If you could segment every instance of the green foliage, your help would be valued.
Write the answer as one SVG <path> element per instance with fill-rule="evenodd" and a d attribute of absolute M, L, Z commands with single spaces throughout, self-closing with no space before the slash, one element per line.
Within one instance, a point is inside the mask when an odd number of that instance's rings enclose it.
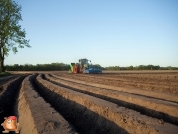
<path fill-rule="evenodd" d="M 68 71 L 70 68 L 71 67 L 67 64 L 61 63 L 52 63 L 50 64 L 38 64 L 34 65 L 30 64 L 20 65 L 16 64 L 9 66 L 11 65 L 6 65 L 5 67 L 7 72 L 8 71 Z"/>
<path fill-rule="evenodd" d="M 170 67 L 172 66 L 165 67 L 161 67 L 158 65 L 141 65 L 133 67 L 132 65 L 128 67 L 124 67 L 114 66 L 106 67 L 105 70 L 178 70 L 178 67 Z"/>
<path fill-rule="evenodd" d="M 0 78 L 1 77 L 12 75 L 10 73 L 6 72 L 1 72 L 0 74 Z"/>
<path fill-rule="evenodd" d="M 15 1 L 9 0 L 0 0 L 0 64 L 0 72 L 3 71 L 4 71 L 4 60 L 6 55 L 7 57 L 10 50 L 11 50 L 15 53 L 19 52 L 18 51 L 18 48 L 30 47 L 29 42 L 29 40 L 26 40 L 25 37 L 26 33 L 24 29 L 22 30 L 21 26 L 19 25 L 19 21 L 23 20 L 22 19 L 21 13 L 21 6 L 16 3 Z"/>
<path fill-rule="evenodd" d="M 34 65 L 30 64 L 20 65 L 16 64 L 12 65 L 6 65 L 5 67 L 7 72 L 8 71 L 66 71 L 70 70 L 70 65 L 62 63 L 52 63 L 50 64 L 38 64 Z M 132 65 L 127 67 L 114 66 L 106 67 L 105 68 L 100 66 L 99 64 L 95 64 L 97 65 L 93 65 L 93 67 L 97 67 L 103 70 L 178 70 L 178 67 L 170 67 L 172 66 L 165 67 L 161 67 L 157 65 L 153 66 L 155 65 L 141 65 L 133 67 Z"/>

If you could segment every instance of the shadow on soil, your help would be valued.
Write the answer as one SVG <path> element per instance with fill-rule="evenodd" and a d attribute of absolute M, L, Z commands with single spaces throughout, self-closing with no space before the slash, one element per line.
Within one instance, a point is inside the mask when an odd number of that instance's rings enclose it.
<path fill-rule="evenodd" d="M 39 85 L 37 81 L 35 80 L 33 83 L 40 95 L 56 109 L 59 113 L 75 127 L 79 133 L 84 134 L 82 133 L 89 134 L 103 133 L 112 134 L 129 134 L 126 130 L 118 126 L 118 125 L 111 121 L 88 109 L 86 107 L 75 102 L 65 98 L 56 93 L 52 91 L 51 91 L 42 85 Z"/>
<path fill-rule="evenodd" d="M 55 82 L 49 81 L 51 82 L 58 85 L 75 91 L 83 93 L 106 100 L 107 101 L 109 101 L 119 105 L 120 106 L 126 107 L 130 109 L 132 109 L 141 113 L 142 114 L 150 116 L 154 118 L 157 118 L 170 123 L 173 124 L 178 125 L 178 118 L 164 113 L 163 112 L 159 112 L 148 108 L 144 107 L 131 103 L 116 99 L 106 96 L 93 93 L 92 93 L 88 91 L 84 91 L 76 88 L 71 88 L 73 87 L 68 86 Z M 44 75 L 44 79 L 48 80 L 45 77 Z M 52 77 L 54 76 L 50 75 L 48 75 Z M 145 97 L 147 97 L 146 95 Z"/>
<path fill-rule="evenodd" d="M 1 93 L 0 95 L 0 134 L 3 130 L 4 132 L 4 128 L 1 125 L 4 121 L 4 117 L 13 116 L 17 116 L 16 113 L 15 107 L 17 102 L 17 97 L 18 97 L 21 85 L 22 82 L 25 77 L 25 76 L 20 77 L 18 80 L 17 80 L 9 84 L 7 84 L 1 87 L 3 88 Z M 10 134 L 14 134 L 14 132 L 12 131 L 10 132 L 8 133 Z"/>

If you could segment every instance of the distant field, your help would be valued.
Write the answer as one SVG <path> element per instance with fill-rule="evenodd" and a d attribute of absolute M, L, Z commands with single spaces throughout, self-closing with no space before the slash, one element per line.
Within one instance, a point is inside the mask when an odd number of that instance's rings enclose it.
<path fill-rule="evenodd" d="M 167 73 L 178 72 L 178 70 L 121 70 L 117 71 L 103 71 L 103 73 Z"/>
<path fill-rule="evenodd" d="M 178 71 L 178 70 L 125 70 L 111 71 L 105 71 L 105 70 L 101 72 L 106 73 L 177 73 Z M 68 73 L 68 71 L 8 71 L 8 72 L 13 74 L 20 73 L 50 73 L 48 72 L 55 73 Z"/>

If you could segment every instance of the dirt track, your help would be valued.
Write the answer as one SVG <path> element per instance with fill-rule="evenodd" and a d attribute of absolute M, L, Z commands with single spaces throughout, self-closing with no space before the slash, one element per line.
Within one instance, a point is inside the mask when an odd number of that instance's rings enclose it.
<path fill-rule="evenodd" d="M 9 79 L 8 77 L 0 81 L 3 85 L 1 83 L 0 102 L 0 124 L 5 120 L 2 118 L 10 115 L 16 115 L 20 124 L 20 134 L 46 134 L 69 133 L 118 133 L 126 134 L 130 133 L 134 134 L 138 133 L 142 134 L 143 133 L 147 134 L 151 133 L 172 134 L 178 134 L 178 72 L 162 72 L 152 73 L 148 72 L 144 73 L 107 73 L 96 75 L 70 74 L 57 72 L 49 74 L 47 73 L 28 75 L 23 75 Z"/>

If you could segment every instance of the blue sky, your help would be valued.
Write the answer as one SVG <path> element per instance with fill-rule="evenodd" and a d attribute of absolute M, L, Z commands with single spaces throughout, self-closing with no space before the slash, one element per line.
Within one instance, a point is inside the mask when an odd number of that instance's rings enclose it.
<path fill-rule="evenodd" d="M 173 66 L 178 67 L 178 0 L 14 0 L 22 6 L 22 10 L 21 14 L 23 19 L 20 23 L 27 33 L 27 39 L 30 39 L 31 48 L 18 49 L 19 51 L 16 55 L 11 52 L 5 60 L 5 64 L 13 65 L 14 64 L 41 64 L 57 62 L 62 62 L 68 64 L 72 62 L 78 62 L 78 59 L 83 58 L 87 58 L 92 61 L 93 64 L 99 64 L 104 67 L 109 66 L 127 66 L 148 65 L 148 64 L 164 66 Z"/>

